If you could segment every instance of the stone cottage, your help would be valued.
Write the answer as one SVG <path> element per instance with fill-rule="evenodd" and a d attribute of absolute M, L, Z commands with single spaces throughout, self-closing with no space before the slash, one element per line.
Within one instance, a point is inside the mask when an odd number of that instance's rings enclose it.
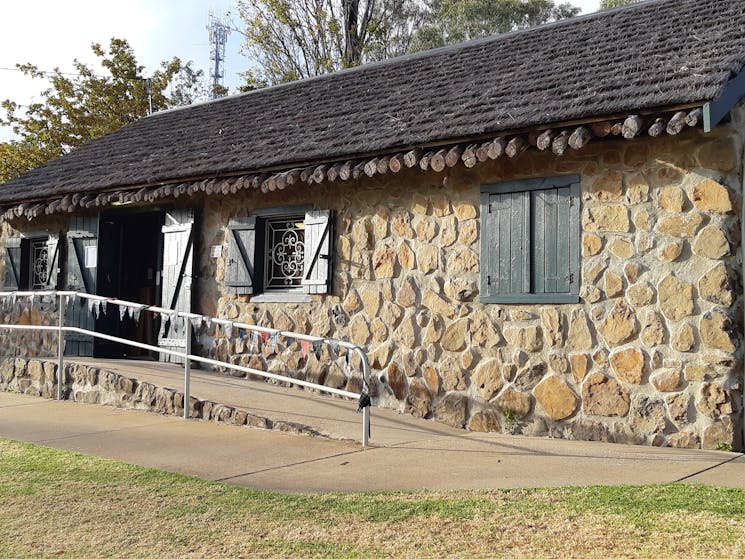
<path fill-rule="evenodd" d="M 745 74 L 745 4 L 740 0 L 659 0 L 404 57 L 150 116 L 95 141 L 0 187 L 4 289 L 74 289 L 319 335 L 348 339 L 367 348 L 374 371 L 375 404 L 472 430 L 698 448 L 741 448 L 743 365 L 742 199 Z M 326 355 L 304 354 L 291 347 L 252 347 L 235 334 L 212 329 L 199 332 L 197 348 L 204 354 L 337 386 L 359 387 Z M 67 312 L 69 321 L 173 348 L 184 344 L 184 334 L 161 324 L 92 315 L 74 304 Z M 65 347 L 69 355 L 125 357 L 117 347 L 72 336 Z M 41 355 L 55 338 L 24 336 L 14 342 L 3 333 L 4 352 Z M 21 316 L 43 322 L 52 316 L 41 307 Z M 3 320 L 18 320 L 18 310 L 4 308 Z"/>

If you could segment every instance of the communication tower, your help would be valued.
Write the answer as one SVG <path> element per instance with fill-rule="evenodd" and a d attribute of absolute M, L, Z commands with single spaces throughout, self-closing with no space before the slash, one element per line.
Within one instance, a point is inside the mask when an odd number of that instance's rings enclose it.
<path fill-rule="evenodd" d="M 228 36 L 231 30 L 228 24 L 216 17 L 212 11 L 209 12 L 207 28 L 209 35 L 211 68 L 210 66 L 211 90 L 211 98 L 215 99 L 223 95 L 220 92 L 224 90 L 223 84 L 224 72 L 225 50 Z"/>

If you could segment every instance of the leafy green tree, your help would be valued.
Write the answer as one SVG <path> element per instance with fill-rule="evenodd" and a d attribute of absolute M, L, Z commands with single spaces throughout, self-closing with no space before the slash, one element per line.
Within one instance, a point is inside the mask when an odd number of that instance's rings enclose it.
<path fill-rule="evenodd" d="M 429 15 L 425 24 L 417 30 L 412 43 L 412 50 L 416 51 L 434 48 L 533 26 L 552 21 L 573 17 L 579 13 L 581 9 L 568 3 L 557 4 L 552 0 L 431 0 Z"/>
<path fill-rule="evenodd" d="M 257 65 L 244 73 L 246 84 L 243 89 L 252 89 L 320 75 L 406 53 L 409 47 L 414 30 L 423 20 L 425 12 L 419 0 L 238 0 L 238 12 L 245 25 L 243 52 Z"/>
<path fill-rule="evenodd" d="M 600 10 L 605 10 L 639 2 L 643 0 L 602 0 L 600 4 Z"/>
<path fill-rule="evenodd" d="M 51 85 L 40 94 L 44 101 L 25 107 L 11 100 L 4 100 L 1 105 L 5 112 L 5 117 L 0 119 L 0 125 L 10 126 L 17 138 L 0 144 L 0 182 L 4 182 L 65 153 L 87 142 L 155 111 L 190 103 L 207 95 L 202 83 L 203 71 L 192 68 L 191 63 L 183 64 L 177 57 L 162 63 L 149 79 L 143 76 L 144 67 L 138 64 L 131 46 L 124 39 L 112 39 L 107 52 L 100 44 L 92 44 L 92 50 L 109 76 L 98 76 L 91 67 L 77 60 L 74 61 L 75 75 L 67 75 L 57 68 L 50 74 L 31 64 L 16 65 L 25 75 L 38 79 L 48 79 Z"/>

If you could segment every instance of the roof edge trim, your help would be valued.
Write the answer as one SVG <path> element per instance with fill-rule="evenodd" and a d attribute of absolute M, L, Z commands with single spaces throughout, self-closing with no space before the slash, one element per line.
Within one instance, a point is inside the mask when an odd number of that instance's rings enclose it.
<path fill-rule="evenodd" d="M 741 70 L 735 77 L 727 82 L 716 99 L 706 103 L 704 106 L 704 132 L 710 133 L 745 95 L 745 71 Z"/>

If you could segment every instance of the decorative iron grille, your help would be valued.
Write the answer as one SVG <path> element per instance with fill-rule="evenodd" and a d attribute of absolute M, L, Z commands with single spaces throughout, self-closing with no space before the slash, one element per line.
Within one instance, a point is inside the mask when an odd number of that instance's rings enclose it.
<path fill-rule="evenodd" d="M 302 216 L 266 219 L 266 238 L 265 281 L 264 285 L 266 289 L 286 289 L 300 286 L 304 268 L 304 246 L 305 236 L 304 225 Z"/>
<path fill-rule="evenodd" d="M 46 240 L 42 239 L 36 239 L 31 241 L 31 251 L 30 268 L 31 288 L 35 290 L 47 288 L 48 274 L 48 249 Z"/>

